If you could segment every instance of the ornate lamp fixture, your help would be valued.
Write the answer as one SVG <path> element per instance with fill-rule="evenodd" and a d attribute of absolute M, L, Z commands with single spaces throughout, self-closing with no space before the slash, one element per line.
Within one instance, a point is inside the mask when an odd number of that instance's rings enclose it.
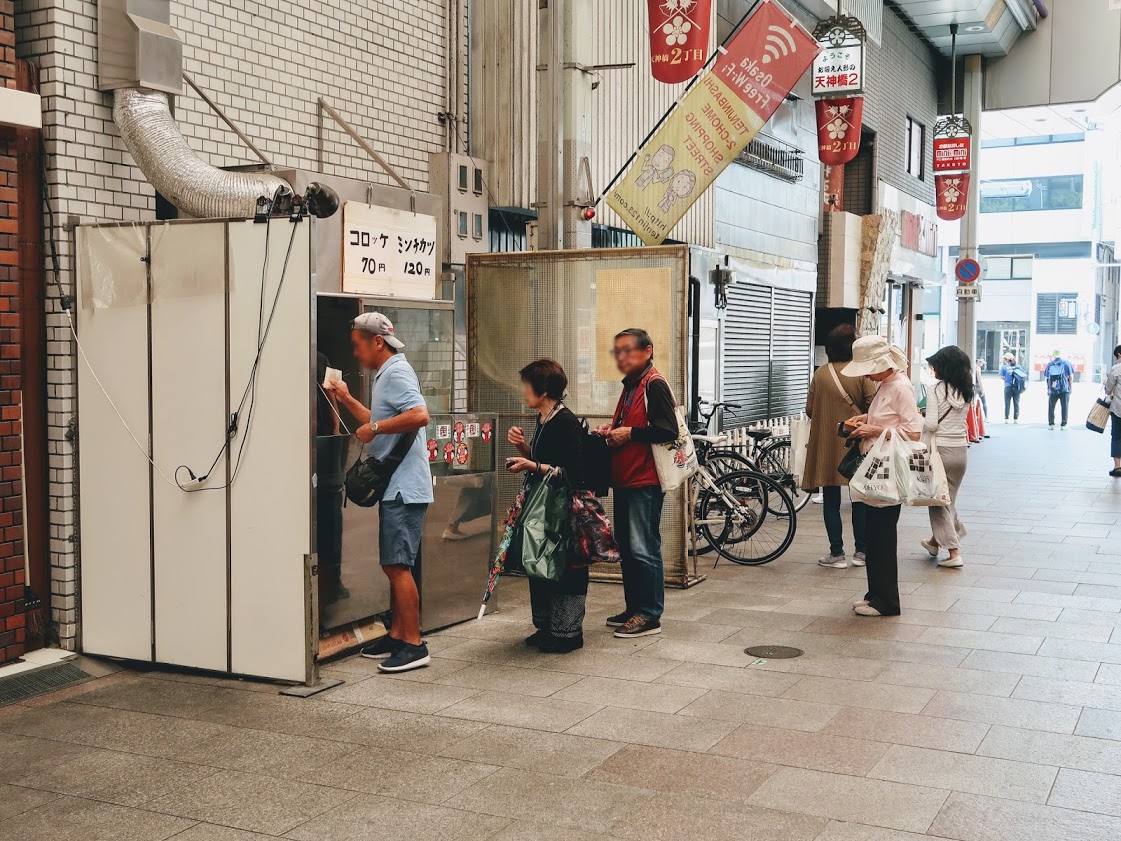
<path fill-rule="evenodd" d="M 817 118 L 820 161 L 830 167 L 837 167 L 852 160 L 859 151 L 863 108 L 864 62 L 864 46 L 867 36 L 865 28 L 857 17 L 842 14 L 841 4 L 838 0 L 837 15 L 821 21 L 813 31 L 813 36 L 823 48 L 814 61 L 812 73 L 812 93 L 816 99 L 815 107 Z"/>
<path fill-rule="evenodd" d="M 956 110 L 956 48 L 957 24 L 951 24 L 951 64 L 952 70 L 951 93 L 951 114 L 937 119 L 933 129 L 933 169 L 935 176 L 938 218 L 949 221 L 960 220 L 965 214 L 969 189 L 973 130 L 968 120 Z"/>

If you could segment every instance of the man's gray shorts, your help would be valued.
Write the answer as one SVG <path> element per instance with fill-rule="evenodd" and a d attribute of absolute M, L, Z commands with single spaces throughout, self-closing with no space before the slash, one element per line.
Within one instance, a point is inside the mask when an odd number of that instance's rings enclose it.
<path fill-rule="evenodd" d="M 383 499 L 379 506 L 380 525 L 379 540 L 380 565 L 395 565 L 414 566 L 419 553 L 424 520 L 428 506 L 428 503 L 405 503 L 398 498 L 391 500 Z"/>

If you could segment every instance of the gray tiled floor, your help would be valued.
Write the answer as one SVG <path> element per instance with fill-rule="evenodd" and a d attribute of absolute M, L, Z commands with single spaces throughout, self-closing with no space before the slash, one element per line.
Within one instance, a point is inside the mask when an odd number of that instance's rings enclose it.
<path fill-rule="evenodd" d="M 916 544 L 926 532 L 925 511 L 905 509 L 901 523 L 900 573 L 905 615 L 896 619 L 855 619 L 847 603 L 863 593 L 863 570 L 822 570 L 813 562 L 824 549 L 819 508 L 804 511 L 795 545 L 783 559 L 757 569 L 718 565 L 703 585 L 668 594 L 665 633 L 659 638 L 616 642 L 601 625 L 621 597 L 614 585 L 595 585 L 590 594 L 586 649 L 564 657 L 530 652 L 522 643 L 528 616 L 525 582 L 503 580 L 501 613 L 433 635 L 431 668 L 390 678 L 354 657 L 323 669 L 346 683 L 311 700 L 281 698 L 270 685 L 157 672 L 95 681 L 84 694 L 0 709 L 0 841 L 29 838 L 248 841 L 263 839 L 562 841 L 732 841 L 1090 841 L 1121 837 L 1121 486 L 1106 477 L 1105 439 L 1083 432 L 997 425 L 990 440 L 973 449 L 960 507 L 971 532 L 962 571 L 939 570 Z M 793 645 L 807 652 L 795 660 L 756 662 L 741 649 L 762 643 Z"/>

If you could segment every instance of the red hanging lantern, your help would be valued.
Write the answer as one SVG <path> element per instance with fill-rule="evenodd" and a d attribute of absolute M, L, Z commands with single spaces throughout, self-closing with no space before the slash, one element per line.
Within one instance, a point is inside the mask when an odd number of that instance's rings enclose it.
<path fill-rule="evenodd" d="M 863 108 L 863 96 L 838 98 L 820 99 L 815 101 L 818 131 L 819 157 L 822 163 L 832 166 L 842 165 L 854 159 L 859 150 Z"/>
<path fill-rule="evenodd" d="M 711 24 L 711 0 L 647 0 L 648 6 L 652 75 L 656 80 L 670 84 L 688 81 L 703 67 L 707 56 Z"/>
<path fill-rule="evenodd" d="M 937 201 L 937 214 L 939 218 L 948 221 L 960 220 L 965 214 L 970 180 L 970 172 L 950 174 L 935 174 L 935 181 Z"/>

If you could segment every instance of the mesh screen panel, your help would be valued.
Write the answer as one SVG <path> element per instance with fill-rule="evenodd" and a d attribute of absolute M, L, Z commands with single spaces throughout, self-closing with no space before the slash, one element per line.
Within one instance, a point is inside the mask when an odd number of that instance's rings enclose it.
<path fill-rule="evenodd" d="M 655 344 L 655 364 L 666 377 L 679 402 L 686 397 L 688 246 L 669 246 L 649 248 L 500 253 L 468 255 L 467 272 L 468 322 L 468 411 L 498 413 L 498 463 L 516 453 L 506 441 L 506 429 L 516 423 L 531 431 L 534 421 L 523 405 L 518 371 L 533 358 L 550 357 L 561 363 L 569 379 L 568 407 L 594 425 L 611 420 L 621 389 L 620 376 L 607 377 L 603 358 L 612 350 L 601 339 L 627 327 L 641 327 L 669 339 Z M 663 511 L 662 534 L 667 583 L 680 584 L 686 581 L 686 513 L 683 492 L 668 495 Z M 668 313 L 668 326 L 630 323 L 635 309 L 634 278 L 644 271 L 642 297 L 665 304 L 651 309 L 647 300 L 641 310 Z M 500 471 L 498 486 L 502 505 L 511 502 L 520 486 L 520 478 Z M 594 578 L 618 579 L 618 567 L 594 567 Z M 612 278 L 628 278 L 625 286 L 612 285 Z M 610 516 L 611 500 L 604 500 Z"/>

